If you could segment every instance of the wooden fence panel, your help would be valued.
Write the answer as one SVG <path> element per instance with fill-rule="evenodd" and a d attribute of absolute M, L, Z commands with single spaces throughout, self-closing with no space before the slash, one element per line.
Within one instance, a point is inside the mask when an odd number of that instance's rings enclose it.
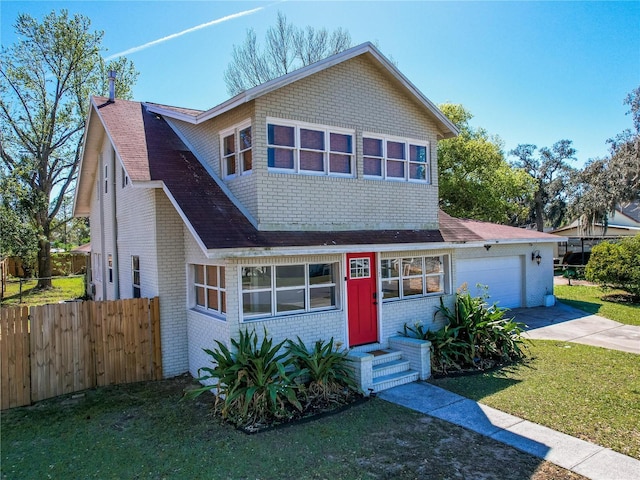
<path fill-rule="evenodd" d="M 18 308 L 0 308 L 0 408 L 4 409 L 29 404 L 31 396 L 31 374 L 29 366 L 29 323 L 27 306 Z"/>
<path fill-rule="evenodd" d="M 97 386 L 161 379 L 162 375 L 159 315 L 159 298 L 150 299 L 136 299 L 100 302 L 73 302 L 35 307 L 7 308 L 0 309 L 0 347 L 1 405 L 2 409 L 28 404 L 32 402 Z"/>

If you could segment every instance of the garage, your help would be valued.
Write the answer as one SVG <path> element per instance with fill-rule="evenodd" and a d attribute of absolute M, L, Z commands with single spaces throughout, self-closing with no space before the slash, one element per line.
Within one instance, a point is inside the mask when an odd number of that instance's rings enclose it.
<path fill-rule="evenodd" d="M 523 306 L 522 297 L 523 268 L 521 256 L 507 256 L 476 259 L 462 259 L 457 262 L 457 287 L 466 282 L 472 295 L 476 296 L 485 293 L 477 288 L 477 284 L 487 285 L 490 303 L 497 302 L 500 307 L 515 308 Z"/>

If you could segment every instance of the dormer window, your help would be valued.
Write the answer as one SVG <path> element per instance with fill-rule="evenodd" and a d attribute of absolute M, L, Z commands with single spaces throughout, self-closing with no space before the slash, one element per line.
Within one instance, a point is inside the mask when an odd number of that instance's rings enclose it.
<path fill-rule="evenodd" d="M 406 139 L 364 134 L 363 139 L 363 161 L 364 177 L 371 178 L 416 182 L 430 183 L 429 144 L 428 142 L 410 140 Z"/>
<path fill-rule="evenodd" d="M 250 172 L 252 169 L 252 132 L 250 123 L 248 121 L 221 132 L 220 136 L 222 173 L 223 178 L 232 178 L 236 176 Z"/>
<path fill-rule="evenodd" d="M 354 131 L 318 125 L 272 119 L 268 119 L 267 130 L 268 150 L 267 148 L 268 166 L 271 171 L 316 175 L 344 176 L 353 177 L 354 173 Z"/>

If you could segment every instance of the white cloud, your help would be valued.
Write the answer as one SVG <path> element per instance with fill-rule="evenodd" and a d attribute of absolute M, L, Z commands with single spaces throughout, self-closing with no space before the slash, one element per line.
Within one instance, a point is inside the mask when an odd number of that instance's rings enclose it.
<path fill-rule="evenodd" d="M 108 56 L 105 60 L 109 60 L 134 53 L 151 47 L 193 32 L 234 19 L 253 14 L 264 9 L 266 7 L 259 7 L 253 9 L 240 12 L 216 19 L 176 33 L 164 37 L 130 49 Z"/>

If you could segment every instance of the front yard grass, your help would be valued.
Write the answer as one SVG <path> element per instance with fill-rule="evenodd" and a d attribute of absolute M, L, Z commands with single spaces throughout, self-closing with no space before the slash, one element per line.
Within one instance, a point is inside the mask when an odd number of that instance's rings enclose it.
<path fill-rule="evenodd" d="M 20 286 L 19 279 L 15 278 L 9 278 L 2 302 L 2 306 L 21 306 L 19 305 L 34 306 L 41 305 L 80 298 L 84 295 L 84 277 L 79 276 L 75 277 L 54 277 L 52 280 L 52 288 L 44 290 L 36 289 L 37 281 L 33 280 L 22 283 L 22 295 L 20 295 Z"/>
<path fill-rule="evenodd" d="M 626 293 L 620 290 L 609 290 L 605 291 L 599 287 L 595 286 L 573 285 L 554 285 L 554 293 L 559 301 L 592 314 L 596 314 L 624 324 L 640 326 L 640 305 L 636 304 L 620 303 L 604 300 L 605 295 Z"/>
<path fill-rule="evenodd" d="M 430 380 L 436 385 L 500 410 L 636 458 L 640 459 L 640 366 L 639 355 L 579 344 L 551 341 L 533 340 L 530 349 L 530 359 L 525 364 L 503 368 L 489 373 L 462 377 Z"/>
<path fill-rule="evenodd" d="M 422 478 L 457 479 L 484 478 L 550 480 L 585 480 L 578 475 L 465 429 L 378 399 L 373 399 L 336 415 L 253 435 L 246 435 L 211 416 L 213 395 L 206 394 L 195 400 L 180 400 L 184 388 L 193 383 L 189 377 L 183 376 L 171 380 L 100 388 L 41 402 L 33 406 L 2 411 L 1 460 L 3 479 L 84 478 L 116 479 L 125 478 L 181 479 L 186 478 L 253 479 L 409 479 Z"/>

